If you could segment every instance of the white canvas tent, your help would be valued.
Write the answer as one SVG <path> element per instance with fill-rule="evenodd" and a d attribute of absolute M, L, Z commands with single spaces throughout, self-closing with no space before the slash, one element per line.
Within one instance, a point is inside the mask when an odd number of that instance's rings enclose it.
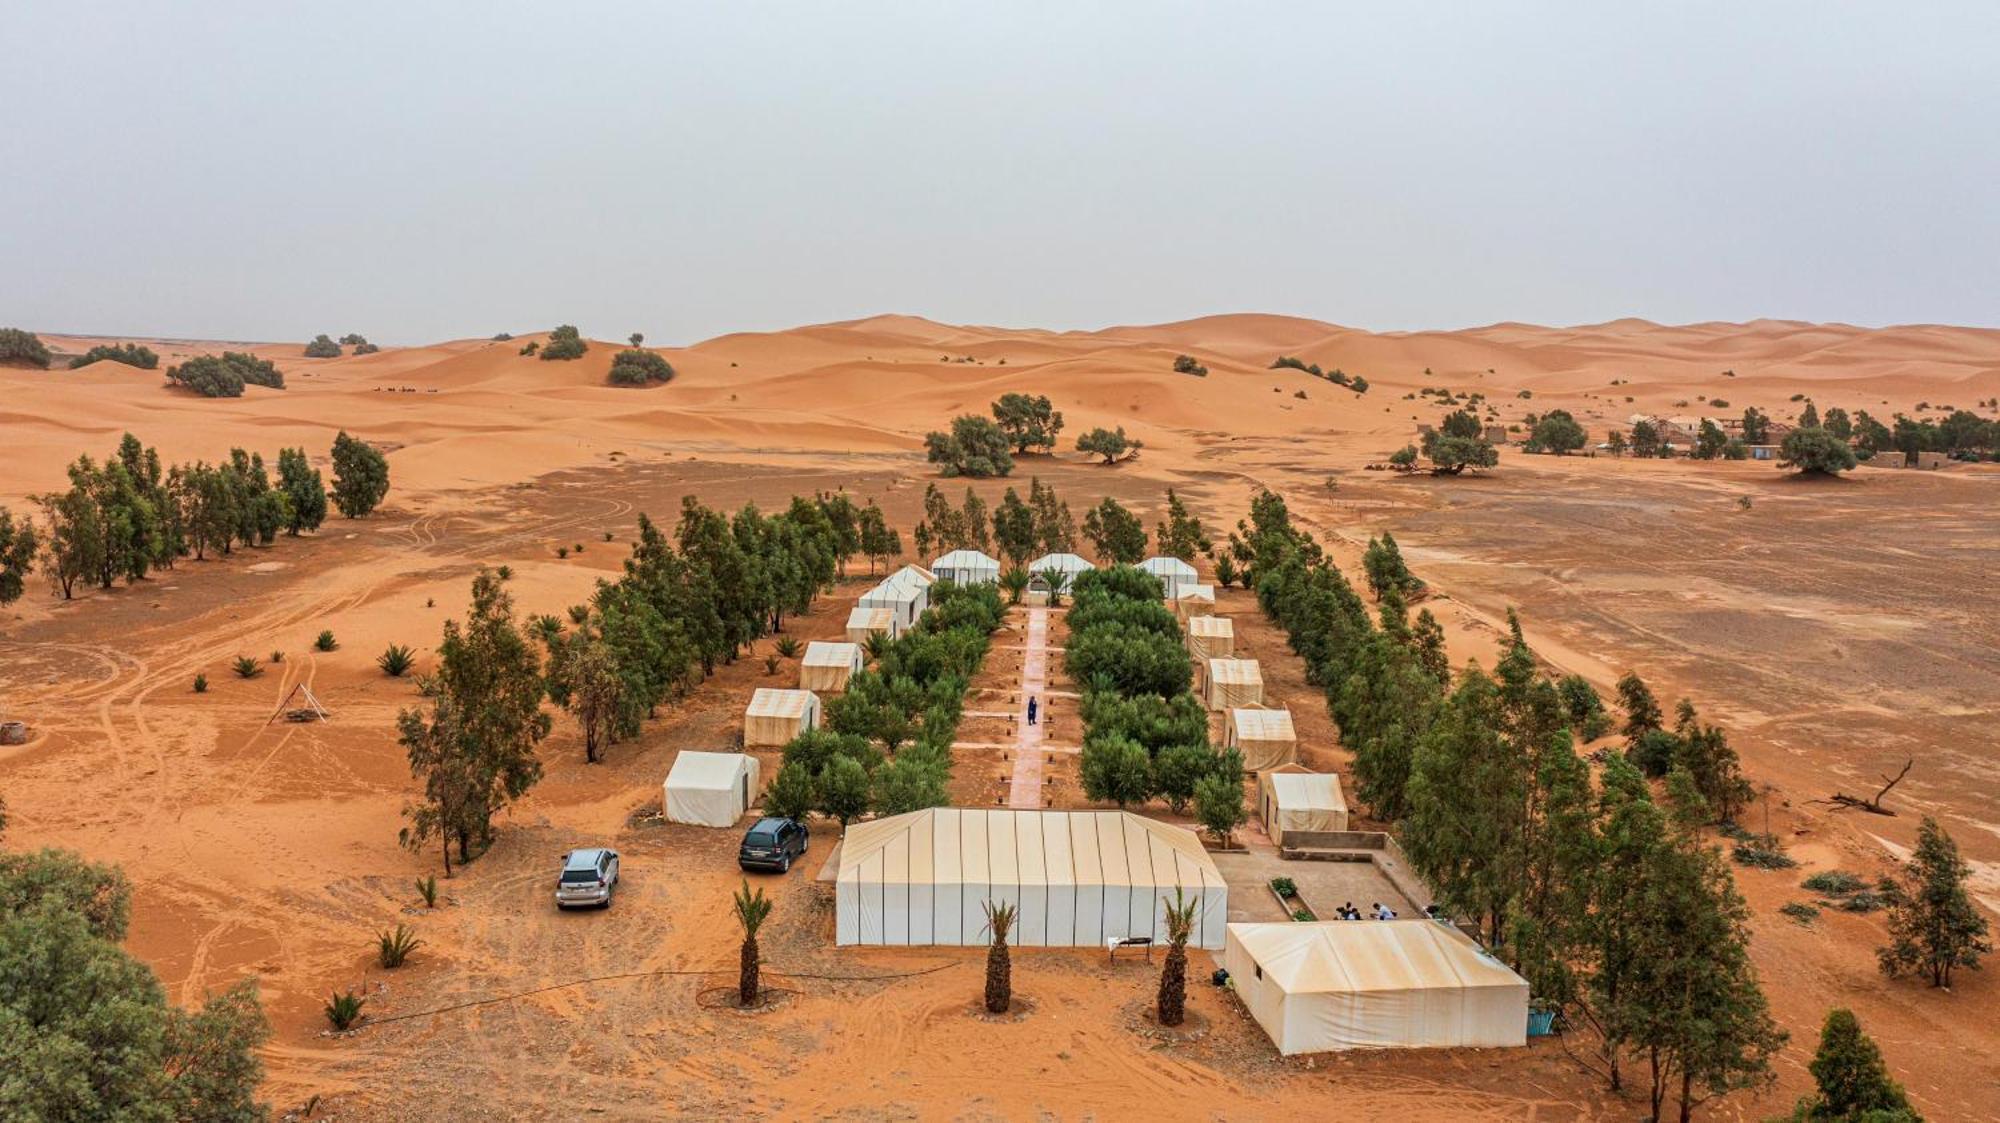
<path fill-rule="evenodd" d="M 1297 761 L 1297 738 L 1291 714 L 1288 709 L 1267 709 L 1256 706 L 1231 709 L 1225 741 L 1227 746 L 1236 748 L 1243 754 L 1245 770 L 1259 772 Z"/>
<path fill-rule="evenodd" d="M 1178 558 L 1157 555 L 1142 562 L 1138 568 L 1162 580 L 1165 599 L 1172 601 L 1179 597 L 1183 588 L 1194 585 L 1200 577 L 1194 566 Z"/>
<path fill-rule="evenodd" d="M 1032 577 L 1039 579 L 1047 572 L 1054 571 L 1060 574 L 1060 587 L 1049 591 L 1060 593 L 1068 593 L 1076 575 L 1096 568 L 1091 562 L 1073 553 L 1046 554 L 1031 562 L 1028 568 Z"/>
<path fill-rule="evenodd" d="M 1288 832 L 1317 832 L 1344 831 L 1348 829 L 1348 813 L 1338 776 L 1304 771 L 1277 770 L 1260 772 L 1260 811 L 1267 833 L 1280 846 L 1286 845 L 1284 835 Z"/>
<path fill-rule="evenodd" d="M 1011 941 L 1021 946 L 1096 946 L 1107 940 L 1140 935 L 1165 942 L 1164 908 L 1179 889 L 1201 904 L 1191 944 L 1214 950 L 1220 948 L 1227 916 L 1227 885 L 1192 831 L 1124 812 L 933 808 L 850 826 L 841 845 L 836 882 L 837 942 L 842 945 L 984 945 L 984 901 L 1012 902 L 1019 910 Z"/>
<path fill-rule="evenodd" d="M 895 612 L 886 608 L 856 607 L 850 613 L 845 626 L 846 637 L 850 643 L 865 644 L 869 635 L 876 633 L 894 634 Z"/>
<path fill-rule="evenodd" d="M 1451 926 L 1428 919 L 1384 921 L 1324 921 L 1313 923 L 1238 923 L 1228 925 L 1223 960 L 1234 990 L 1284 1055 L 1362 1048 L 1393 1047 L 1519 1046 L 1525 1044 L 1529 991 L 1528 983 Z"/>
<path fill-rule="evenodd" d="M 677 756 L 664 783 L 664 810 L 668 821 L 722 828 L 733 827 L 760 790 L 760 765 L 755 757 L 741 753 L 724 753 L 683 750 Z"/>
<path fill-rule="evenodd" d="M 857 607 L 889 610 L 891 614 L 888 632 L 891 638 L 899 637 L 912 626 L 928 606 L 928 589 L 932 582 L 918 577 L 924 572 L 910 565 L 885 579 L 859 599 Z"/>
<path fill-rule="evenodd" d="M 865 667 L 865 660 L 862 648 L 854 642 L 831 642 L 813 641 L 808 643 L 800 665 L 800 687 L 806 691 L 839 693 L 844 691 L 851 676 Z"/>
<path fill-rule="evenodd" d="M 1186 646 L 1190 656 L 1201 667 L 1207 659 L 1226 658 L 1233 654 L 1233 620 L 1228 617 L 1206 615 L 1188 617 L 1186 624 Z"/>
<path fill-rule="evenodd" d="M 1253 706 L 1262 703 L 1262 683 L 1260 666 L 1255 659 L 1209 658 L 1206 664 L 1204 692 L 1207 708 L 1214 711 Z"/>
<path fill-rule="evenodd" d="M 800 733 L 818 727 L 821 709 L 819 697 L 809 691 L 758 687 L 746 711 L 744 731 L 745 747 L 781 748 Z"/>
<path fill-rule="evenodd" d="M 1197 614 L 1212 614 L 1216 599 L 1214 585 L 1194 583 L 1182 585 L 1174 603 L 1176 610 L 1185 617 L 1191 617 Z"/>
<path fill-rule="evenodd" d="M 950 580 L 960 585 L 998 583 L 1001 566 L 998 560 L 976 550 L 961 549 L 952 551 L 936 559 L 932 564 L 931 571 L 939 580 Z"/>

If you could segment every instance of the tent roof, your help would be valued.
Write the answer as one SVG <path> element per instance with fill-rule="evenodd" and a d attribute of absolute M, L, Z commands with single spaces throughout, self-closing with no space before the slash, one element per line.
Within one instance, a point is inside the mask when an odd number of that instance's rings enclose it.
<path fill-rule="evenodd" d="M 1126 812 L 934 808 L 851 825 L 840 846 L 839 879 L 860 878 L 863 864 L 879 852 L 905 842 L 913 852 L 932 855 L 929 862 L 881 865 L 883 880 L 933 884 L 990 884 L 992 868 L 1019 869 L 1025 877 L 1032 869 L 1036 883 L 1052 885 L 1103 884 L 1148 887 L 1226 887 L 1226 882 L 1192 831 Z"/>
<path fill-rule="evenodd" d="M 933 571 L 944 569 L 998 569 L 1000 564 L 998 560 L 979 551 L 966 549 L 959 549 L 947 553 L 934 560 L 931 567 Z"/>
<path fill-rule="evenodd" d="M 894 618 L 893 609 L 878 607 L 856 606 L 849 614 L 846 625 L 849 628 L 861 627 L 877 630 L 887 630 Z"/>
<path fill-rule="evenodd" d="M 761 687 L 756 689 L 746 714 L 753 717 L 770 717 L 801 718 L 817 699 L 811 691 L 804 690 Z"/>
<path fill-rule="evenodd" d="M 1057 569 L 1067 573 L 1077 573 L 1096 569 L 1094 564 L 1074 553 L 1057 553 L 1044 555 L 1034 560 L 1028 567 L 1031 573 L 1037 573 L 1050 569 Z"/>
<path fill-rule="evenodd" d="M 747 754 L 683 750 L 677 756 L 666 780 L 667 787 L 679 789 L 733 790 L 739 776 L 755 763 Z"/>
<path fill-rule="evenodd" d="M 862 595 L 859 602 L 865 607 L 887 607 L 882 602 L 889 604 L 899 604 L 912 603 L 924 596 L 928 585 L 911 578 L 901 578 L 897 575 L 891 575 Z"/>
<path fill-rule="evenodd" d="M 1277 807 L 1281 810 L 1325 810 L 1345 813 L 1347 809 L 1337 775 L 1330 774 L 1272 771 L 1264 775 L 1264 781 L 1273 793 Z"/>
<path fill-rule="evenodd" d="M 913 564 L 907 564 L 885 578 L 886 581 L 912 585 L 922 588 L 935 583 L 937 579 L 934 573 L 927 569 Z"/>
<path fill-rule="evenodd" d="M 1183 560 L 1174 557 L 1156 556 L 1145 560 L 1138 566 L 1141 570 L 1154 575 L 1190 580 L 1199 576 L 1194 566 Z"/>
<path fill-rule="evenodd" d="M 1233 622 L 1231 618 L 1209 615 L 1188 617 L 1187 628 L 1190 635 L 1214 638 L 1227 637 L 1233 638 Z"/>
<path fill-rule="evenodd" d="M 1263 741 L 1297 741 L 1292 717 L 1288 709 L 1245 708 L 1231 709 L 1231 717 L 1236 735 L 1240 740 Z"/>
<path fill-rule="evenodd" d="M 1252 659 L 1212 658 L 1208 660 L 1209 682 L 1227 685 L 1238 685 L 1261 684 L 1261 671 L 1258 661 Z"/>
<path fill-rule="evenodd" d="M 810 641 L 802 659 L 802 665 L 838 667 L 851 667 L 862 661 L 862 651 L 860 645 L 849 642 L 836 642 Z"/>
<path fill-rule="evenodd" d="M 1384 921 L 1338 921 L 1229 924 L 1228 929 L 1269 977 L 1287 993 L 1403 992 L 1429 989 L 1526 988 L 1526 982 L 1451 926 L 1428 919 Z"/>
<path fill-rule="evenodd" d="M 1178 599 L 1182 601 L 1205 601 L 1213 605 L 1215 598 L 1215 590 L 1212 584 L 1197 584 L 1185 584 L 1181 586 Z"/>

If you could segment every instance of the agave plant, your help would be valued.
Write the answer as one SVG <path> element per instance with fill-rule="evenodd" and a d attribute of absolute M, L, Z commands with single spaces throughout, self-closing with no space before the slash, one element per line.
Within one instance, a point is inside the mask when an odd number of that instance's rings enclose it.
<path fill-rule="evenodd" d="M 415 881 L 415 885 L 427 909 L 435 909 L 437 900 L 437 882 L 435 876 L 426 876 Z"/>
<path fill-rule="evenodd" d="M 339 646 L 334 634 L 331 630 L 323 630 L 315 639 L 314 646 L 317 651 L 324 652 L 332 652 Z"/>
<path fill-rule="evenodd" d="M 344 1031 L 350 1028 L 359 1018 L 366 1000 L 352 991 L 334 993 L 324 1007 L 325 1016 L 335 1031 Z"/>
<path fill-rule="evenodd" d="M 778 637 L 774 642 L 774 648 L 777 654 L 786 659 L 797 658 L 801 648 L 799 641 L 795 637 L 787 635 Z"/>
<path fill-rule="evenodd" d="M 209 684 L 205 674 L 197 673 L 193 681 L 193 691 L 198 694 L 207 692 Z"/>
<path fill-rule="evenodd" d="M 767 675 L 775 675 L 779 669 L 780 663 L 778 656 L 774 655 L 765 657 L 764 664 Z"/>
<path fill-rule="evenodd" d="M 734 912 L 744 932 L 740 955 L 739 986 L 739 1004 L 746 1007 L 753 1005 L 758 999 L 760 991 L 760 955 L 757 939 L 758 932 L 769 916 L 773 905 L 760 886 L 753 895 L 746 879 L 738 893 L 733 896 Z"/>
<path fill-rule="evenodd" d="M 256 660 L 247 656 L 239 656 L 232 665 L 232 669 L 240 677 L 246 679 L 254 678 L 262 674 L 263 668 Z"/>
<path fill-rule="evenodd" d="M 378 667 L 389 677 L 402 677 L 414 665 L 414 653 L 409 647 L 392 643 L 377 659 Z"/>
<path fill-rule="evenodd" d="M 393 931 L 386 930 L 378 934 L 378 960 L 384 969 L 393 969 L 401 966 L 409 956 L 422 942 L 408 926 L 399 924 Z"/>
<path fill-rule="evenodd" d="M 989 901 L 982 902 L 990 938 L 984 988 L 984 1004 L 987 1011 L 993 1014 L 1007 1013 L 1011 1005 L 1011 963 L 1007 939 L 1017 916 L 1017 908 L 1013 903 Z"/>
<path fill-rule="evenodd" d="M 1191 936 L 1199 907 L 1199 899 L 1186 899 L 1182 890 L 1177 886 L 1174 903 L 1165 906 L 1165 923 L 1169 944 L 1160 979 L 1157 1001 L 1157 1019 L 1162 1026 L 1181 1026 L 1185 1018 L 1187 961 L 1186 946 Z"/>

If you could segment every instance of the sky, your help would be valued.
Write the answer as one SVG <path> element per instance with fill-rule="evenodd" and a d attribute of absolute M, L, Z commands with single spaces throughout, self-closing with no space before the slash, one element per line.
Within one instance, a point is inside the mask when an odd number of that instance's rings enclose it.
<path fill-rule="evenodd" d="M 889 3 L 163 3 L 0 0 L 9 51 L 0 72 L 0 119 L 9 153 L 0 194 L 0 323 L 42 331 L 270 341 L 358 331 L 385 345 L 529 331 L 569 321 L 598 339 L 642 332 L 657 345 L 894 311 L 952 322 L 1068 329 L 1246 311 L 1295 314 L 1376 330 L 1460 327 L 1505 320 L 1571 325 L 1633 315 L 1665 322 L 1755 318 L 2000 325 L 2000 12 L 1992 2 L 1906 4 L 1636 2 L 1467 4 Z"/>

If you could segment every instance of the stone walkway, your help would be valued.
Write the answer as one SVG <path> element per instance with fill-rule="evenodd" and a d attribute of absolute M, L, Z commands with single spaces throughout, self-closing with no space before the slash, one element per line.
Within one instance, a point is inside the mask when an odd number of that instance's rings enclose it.
<path fill-rule="evenodd" d="M 1046 707 L 1047 650 L 1048 608 L 1038 606 L 1028 608 L 1028 622 L 1016 727 L 1017 735 L 1008 806 L 1014 809 L 1040 809 L 1043 805 L 1042 795 L 1044 754 L 1042 750 L 1043 724 L 1027 722 L 1026 708 L 1029 698 L 1038 699 L 1038 706 Z"/>

